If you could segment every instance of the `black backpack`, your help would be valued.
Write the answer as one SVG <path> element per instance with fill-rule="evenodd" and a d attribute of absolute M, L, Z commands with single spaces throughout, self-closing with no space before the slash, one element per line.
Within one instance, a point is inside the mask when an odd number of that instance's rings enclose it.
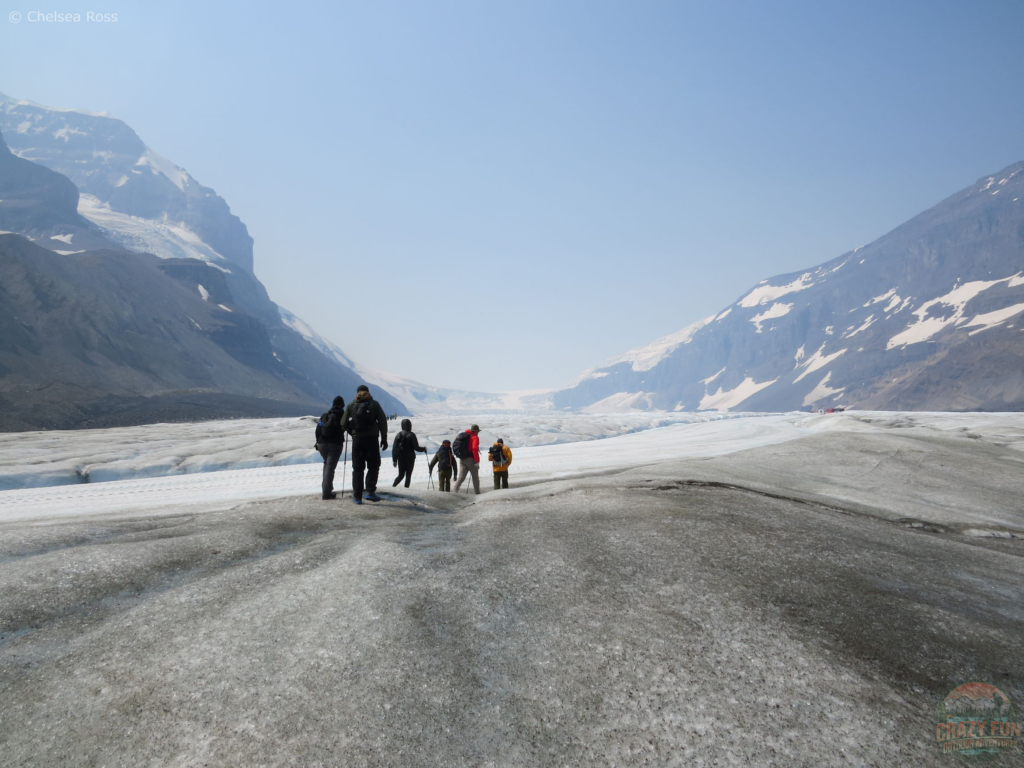
<path fill-rule="evenodd" d="M 344 433 L 341 426 L 339 413 L 335 410 L 330 410 L 322 415 L 318 423 L 316 430 L 316 439 L 317 443 L 342 443 L 344 438 Z"/>
<path fill-rule="evenodd" d="M 505 463 L 505 459 L 503 451 L 503 446 L 499 445 L 493 445 L 489 450 L 489 459 L 492 463 L 503 464 Z"/>
<path fill-rule="evenodd" d="M 452 468 L 452 454 L 450 446 L 445 446 L 443 444 L 437 453 L 438 465 L 441 470 L 448 470 Z"/>
<path fill-rule="evenodd" d="M 354 434 L 372 432 L 376 425 L 376 420 L 373 412 L 371 400 L 365 400 L 353 404 L 352 412 L 349 418 L 349 431 Z"/>
<path fill-rule="evenodd" d="M 392 454 L 396 456 L 405 452 L 405 433 L 400 431 L 394 440 L 392 448 Z"/>
<path fill-rule="evenodd" d="M 467 459 L 471 457 L 469 442 L 471 435 L 467 432 L 461 432 L 456 437 L 453 443 L 452 448 L 455 457 L 462 459 Z"/>

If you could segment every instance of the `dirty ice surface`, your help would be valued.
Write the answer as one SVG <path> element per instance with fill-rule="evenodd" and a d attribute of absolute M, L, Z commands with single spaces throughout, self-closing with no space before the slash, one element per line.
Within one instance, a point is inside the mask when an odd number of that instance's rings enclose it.
<path fill-rule="evenodd" d="M 319 487 L 320 459 L 312 450 L 312 419 L 262 419 L 56 433 L 47 432 L 0 436 L 0 479 L 9 490 L 0 490 L 0 522 L 198 506 L 220 510 L 243 501 L 315 494 Z M 841 414 L 816 415 L 801 413 L 737 416 L 667 414 L 555 415 L 540 420 L 535 414 L 492 419 L 481 434 L 482 453 L 500 435 L 513 448 L 512 483 L 521 484 L 599 474 L 670 460 L 718 456 L 832 432 L 927 436 L 934 435 L 1010 448 L 1024 460 L 1024 414 L 849 412 Z M 418 419 L 413 427 L 432 452 L 442 439 L 452 435 L 473 417 L 448 416 Z M 427 484 L 427 461 L 420 454 L 413 477 L 415 488 Z M 389 457 L 383 457 L 379 488 L 388 489 L 394 473 Z M 490 483 L 490 468 L 482 454 L 481 478 L 485 489 Z M 350 482 L 340 465 L 336 488 Z M 836 483 L 845 479 L 840 464 Z M 398 422 L 389 423 L 392 439 Z"/>
<path fill-rule="evenodd" d="M 1024 572 L 1022 511 L 1024 415 L 855 413 L 832 415 L 787 414 L 669 426 L 599 440 L 516 448 L 511 490 L 466 497 L 427 491 L 422 480 L 377 505 L 319 501 L 315 465 L 291 465 L 0 492 L 0 715 L 3 765 L 802 766 L 945 766 L 935 739 L 935 712 L 949 691 L 967 681 L 991 681 L 1015 701 L 1024 700 L 1019 660 L 1024 654 Z M 1019 747 L 985 765 L 1020 766 Z"/>

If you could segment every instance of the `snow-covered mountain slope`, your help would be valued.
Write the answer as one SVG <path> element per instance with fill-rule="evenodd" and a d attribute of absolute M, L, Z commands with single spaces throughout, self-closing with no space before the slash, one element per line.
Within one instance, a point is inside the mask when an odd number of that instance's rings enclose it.
<path fill-rule="evenodd" d="M 0 129 L 14 154 L 65 175 L 77 186 L 82 195 L 79 213 L 100 227 L 109 238 L 131 250 L 143 250 L 165 258 L 201 258 L 227 267 L 234 266 L 253 271 L 253 242 L 245 226 L 214 191 L 200 184 L 185 171 L 148 148 L 134 131 L 123 122 L 107 114 L 52 108 L 0 95 Z"/>
<path fill-rule="evenodd" d="M 605 363 L 553 395 L 554 407 L 597 410 L 622 409 L 779 411 L 844 405 L 871 408 L 950 410 L 1024 408 L 1024 234 L 1024 162 L 978 181 L 874 242 L 814 268 L 761 281 L 723 311 L 670 336 Z"/>

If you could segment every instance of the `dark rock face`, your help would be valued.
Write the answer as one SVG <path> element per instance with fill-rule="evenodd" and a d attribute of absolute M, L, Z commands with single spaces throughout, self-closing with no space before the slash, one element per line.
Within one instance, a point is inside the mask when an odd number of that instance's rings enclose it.
<path fill-rule="evenodd" d="M 812 269 L 763 280 L 734 303 L 680 340 L 669 337 L 584 374 L 575 385 L 554 395 L 556 407 L 612 409 L 616 403 L 643 409 L 792 410 L 840 405 L 882 409 L 1013 410 L 1024 408 L 1024 206 L 1024 162 L 982 179 L 872 243 Z"/>
<path fill-rule="evenodd" d="M 147 255 L 112 250 L 60 256 L 15 234 L 0 235 L 0 400 L 27 410 L 10 424 L 19 429 L 46 426 L 74 427 L 75 413 L 89 413 L 92 419 L 105 424 L 102 404 L 115 409 L 117 397 L 133 404 L 133 414 L 145 421 L 144 398 L 155 398 L 163 412 L 174 412 L 173 402 L 188 404 L 188 414 L 202 412 L 197 402 L 207 403 L 207 418 L 217 418 L 217 403 L 232 414 L 271 415 L 274 402 L 281 413 L 316 412 L 339 393 L 351 398 L 360 382 L 352 371 L 329 362 L 301 336 L 280 325 L 272 327 L 236 303 L 226 274 L 198 260 L 163 260 Z M 376 394 L 387 410 L 405 410 L 384 392 Z"/>
<path fill-rule="evenodd" d="M 0 128 L 14 154 L 67 176 L 83 195 L 89 195 L 116 212 L 150 220 L 163 220 L 183 225 L 228 261 L 252 273 L 253 267 L 253 242 L 244 223 L 231 213 L 227 203 L 211 189 L 200 184 L 185 171 L 150 150 L 130 127 L 121 121 L 106 115 L 48 108 L 0 95 Z M 130 248 L 133 243 L 121 242 Z"/>
<path fill-rule="evenodd" d="M 88 224 L 77 212 L 79 193 L 74 184 L 65 176 L 13 155 L 0 134 L 0 229 L 13 232 L 30 232 L 36 234 L 48 234 L 61 227 L 87 228 Z"/>

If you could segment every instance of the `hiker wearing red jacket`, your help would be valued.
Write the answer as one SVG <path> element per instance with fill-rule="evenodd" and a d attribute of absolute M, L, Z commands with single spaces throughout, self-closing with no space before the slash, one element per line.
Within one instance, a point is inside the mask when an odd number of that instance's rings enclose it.
<path fill-rule="evenodd" d="M 459 476 L 454 489 L 457 494 L 468 473 L 472 477 L 475 494 L 480 495 L 479 468 L 480 459 L 479 450 L 479 439 L 478 434 L 480 430 L 479 425 L 473 424 L 469 429 L 457 436 L 453 446 L 453 450 L 460 463 Z"/>

